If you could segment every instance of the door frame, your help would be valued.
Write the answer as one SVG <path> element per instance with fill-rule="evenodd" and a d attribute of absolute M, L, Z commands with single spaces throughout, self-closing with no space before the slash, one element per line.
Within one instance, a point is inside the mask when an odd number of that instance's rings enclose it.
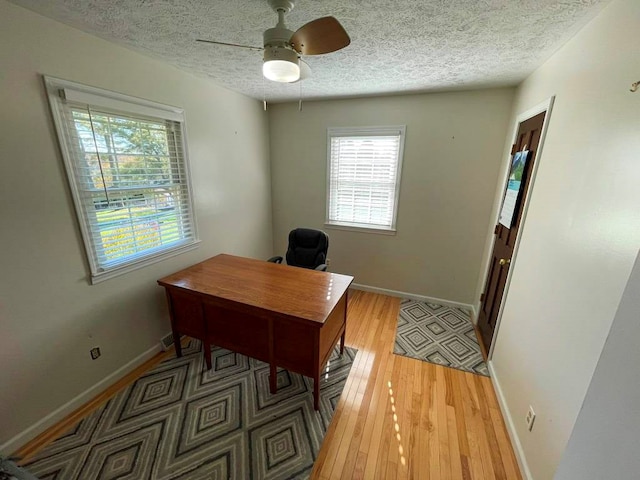
<path fill-rule="evenodd" d="M 531 174 L 528 191 L 522 207 L 522 213 L 520 227 L 514 246 L 510 267 L 507 275 L 503 294 L 496 319 L 496 323 L 489 351 L 487 355 L 487 360 L 491 360 L 499 330 L 504 306 L 506 302 L 512 275 L 514 271 L 521 238 L 525 223 L 529 205 L 534 189 L 537 172 L 539 168 L 550 117 L 555 99 L 555 94 L 546 100 L 522 113 L 517 116 L 513 126 L 513 130 L 508 148 L 507 160 L 504 165 L 502 175 L 500 200 L 492 213 L 491 236 L 491 242 L 484 260 L 485 266 L 482 276 L 481 293 L 485 291 L 490 265 L 489 259 L 495 243 L 495 235 L 493 231 L 498 220 L 508 179 L 511 163 L 511 147 L 517 140 L 517 134 L 520 123 L 543 112 L 546 112 L 537 149 L 535 161 Z M 477 311 L 479 312 L 482 307 L 480 302 Z"/>

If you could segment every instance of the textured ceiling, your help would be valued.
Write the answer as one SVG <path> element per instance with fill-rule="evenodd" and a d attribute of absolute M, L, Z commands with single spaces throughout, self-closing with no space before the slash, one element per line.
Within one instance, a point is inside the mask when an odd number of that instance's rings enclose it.
<path fill-rule="evenodd" d="M 287 26 L 293 30 L 318 17 L 332 15 L 341 22 L 351 37 L 351 45 L 340 51 L 321 56 L 303 57 L 312 68 L 312 77 L 296 84 L 280 84 L 263 80 L 261 72 L 262 52 L 195 42 L 197 38 L 261 46 L 263 30 L 275 26 L 277 17 L 265 0 L 10 0 L 15 4 L 212 80 L 218 84 L 258 99 L 265 97 L 270 101 L 295 100 L 301 93 L 305 99 L 330 98 L 514 85 L 521 81 L 601 10 L 609 0 L 361 0 L 298 0 L 294 9 L 286 18 Z"/>

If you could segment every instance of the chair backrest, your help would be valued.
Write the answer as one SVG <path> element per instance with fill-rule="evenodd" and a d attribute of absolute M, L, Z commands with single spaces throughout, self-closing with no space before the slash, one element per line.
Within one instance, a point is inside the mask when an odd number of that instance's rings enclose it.
<path fill-rule="evenodd" d="M 326 263 L 327 254 L 329 243 L 328 235 L 322 231 L 303 228 L 299 228 L 291 231 L 289 235 L 289 243 L 286 258 L 287 264 L 307 268 L 313 269 L 322 264 Z"/>

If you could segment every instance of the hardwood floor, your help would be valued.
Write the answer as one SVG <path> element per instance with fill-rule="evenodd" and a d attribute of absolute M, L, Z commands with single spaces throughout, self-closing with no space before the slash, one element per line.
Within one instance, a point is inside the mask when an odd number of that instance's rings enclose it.
<path fill-rule="evenodd" d="M 519 471 L 491 382 L 488 378 L 392 354 L 399 303 L 399 298 L 352 290 L 349 299 L 346 344 L 359 350 L 337 409 L 314 467 L 312 479 L 482 479 L 521 479 Z"/>
<path fill-rule="evenodd" d="M 359 350 L 336 411 L 315 464 L 311 479 L 475 479 L 479 480 L 502 479 L 512 480 L 521 478 L 490 379 L 480 376 L 392 354 L 399 303 L 398 298 L 359 291 L 350 291 L 349 296 L 346 344 Z M 166 352 L 146 363 L 90 402 L 16 452 L 25 461 L 84 416 L 134 380 L 154 364 L 174 352 Z"/>

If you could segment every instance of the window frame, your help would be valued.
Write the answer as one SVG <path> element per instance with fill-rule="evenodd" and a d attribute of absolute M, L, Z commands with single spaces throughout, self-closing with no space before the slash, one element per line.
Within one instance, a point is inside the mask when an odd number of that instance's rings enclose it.
<path fill-rule="evenodd" d="M 406 125 L 390 125 L 386 126 L 344 127 L 328 127 L 327 132 L 327 170 L 325 227 L 341 230 L 347 230 L 370 233 L 393 235 L 397 234 L 397 218 L 398 214 L 404 147 L 406 135 Z M 399 135 L 399 144 L 396 168 L 396 179 L 393 200 L 393 212 L 391 226 L 378 226 L 373 224 L 352 222 L 343 222 L 330 219 L 331 205 L 331 189 L 332 155 L 331 146 L 332 138 L 337 137 L 385 136 L 392 136 Z"/>
<path fill-rule="evenodd" d="M 90 283 L 95 284 L 136 270 L 196 248 L 200 243 L 192 191 L 186 131 L 186 123 L 183 109 L 107 90 L 49 76 L 43 75 L 43 79 L 69 186 L 74 203 L 74 215 L 81 231 L 85 254 L 90 270 Z M 179 124 L 182 154 L 180 161 L 184 180 L 180 182 L 180 191 L 184 193 L 186 207 L 188 211 L 181 218 L 182 223 L 186 220 L 191 228 L 192 233 L 189 238 L 184 238 L 172 245 L 151 247 L 146 250 L 129 255 L 126 259 L 104 266 L 99 263 L 99 252 L 101 248 L 92 238 L 91 225 L 84 213 L 88 206 L 83 199 L 76 170 L 77 158 L 70 143 L 73 139 L 67 131 L 66 109 L 70 108 L 63 103 L 66 98 L 80 104 L 85 103 L 91 107 L 99 107 L 133 117 L 139 120 L 173 121 Z"/>

